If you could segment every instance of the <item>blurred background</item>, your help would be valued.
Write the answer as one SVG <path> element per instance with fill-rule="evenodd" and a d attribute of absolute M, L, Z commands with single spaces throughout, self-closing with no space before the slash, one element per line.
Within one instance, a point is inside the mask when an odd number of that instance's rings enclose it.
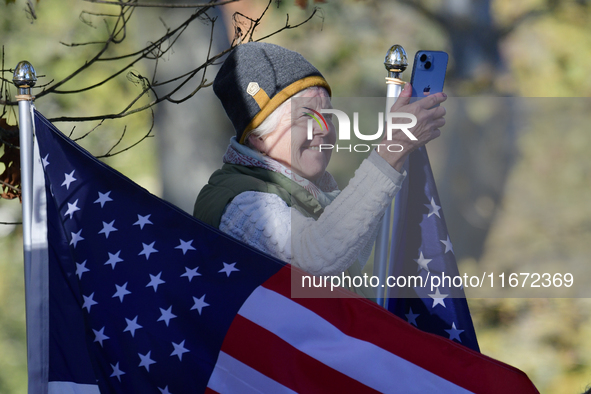
<path fill-rule="evenodd" d="M 591 62 L 591 3 L 585 0 L 452 0 L 342 1 L 284 0 L 269 2 L 265 0 L 240 0 L 208 12 L 216 18 L 215 29 L 204 19 L 193 21 L 158 62 L 156 79 L 165 80 L 189 72 L 206 60 L 210 41 L 213 55 L 227 48 L 237 35 L 250 29 L 248 17 L 256 19 L 265 12 L 253 35 L 256 40 L 288 25 L 293 27 L 313 15 L 307 23 L 264 39 L 304 54 L 329 80 L 335 97 L 384 97 L 384 55 L 391 45 L 400 44 L 407 50 L 410 65 L 402 79 L 409 81 L 413 55 L 419 49 L 444 50 L 450 55 L 445 89 L 449 96 L 448 121 L 441 138 L 429 144 L 429 152 L 460 272 L 500 271 L 512 267 L 526 267 L 532 272 L 551 265 L 569 269 L 586 268 L 591 256 L 591 135 L 586 117 L 591 107 L 591 79 L 588 75 Z M 56 122 L 58 127 L 96 155 L 131 147 L 103 160 L 155 194 L 191 213 L 196 195 L 220 162 L 233 130 L 211 88 L 204 88 L 182 103 L 163 102 L 154 107 L 154 129 L 150 110 L 106 122 Z M 489 299 L 470 298 L 469 302 L 482 353 L 524 370 L 542 393 L 582 393 L 591 382 L 591 301 L 585 298 Z M 13 69 L 20 60 L 29 60 L 41 76 L 38 86 L 63 79 L 99 52 L 102 44 L 64 45 L 105 40 L 110 19 L 106 14 L 118 13 L 119 7 L 76 0 L 5 0 L 0 3 L 0 40 L 3 70 Z M 0 394 L 26 393 L 26 350 L 21 226 L 19 200 L 0 199 L 0 356 Z M 61 88 L 74 91 L 125 69 L 106 85 L 88 92 L 44 95 L 35 104 L 47 118 L 91 116 L 121 112 L 143 90 L 140 75 L 153 76 L 154 63 L 134 63 L 128 60 L 99 62 Z M 110 57 L 136 51 L 184 21 L 193 10 L 138 7 L 128 21 L 125 40 L 109 49 Z M 342 189 L 350 174 L 340 172 L 345 166 L 336 156 L 330 166 Z M 15 107 L 6 106 L 3 117 L 9 126 L 17 123 Z M 3 83 L 1 100 L 13 99 L 15 88 Z M 174 97 L 189 97 L 196 86 L 187 83 Z M 211 83 L 218 68 L 209 66 L 204 77 Z M 154 99 L 153 95 L 141 98 L 138 105 Z M 157 3 L 182 4 L 190 1 L 161 1 Z M 558 115 L 574 108 L 572 117 Z M 12 73 L 4 72 L 2 77 L 11 81 Z"/>

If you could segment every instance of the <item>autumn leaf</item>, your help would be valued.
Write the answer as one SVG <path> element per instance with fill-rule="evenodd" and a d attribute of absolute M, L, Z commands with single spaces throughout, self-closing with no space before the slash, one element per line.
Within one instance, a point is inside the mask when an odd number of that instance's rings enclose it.
<path fill-rule="evenodd" d="M 307 7 L 308 1 L 309 0 L 295 0 L 295 4 L 301 8 L 301 9 L 305 9 Z M 325 0 L 315 0 L 312 2 L 317 3 L 324 3 L 327 1 Z"/>
<path fill-rule="evenodd" d="M 6 123 L 5 119 L 0 119 L 0 148 L 3 148 L 3 152 L 0 157 L 0 162 L 3 166 L 4 170 L 0 175 L 0 198 L 11 199 L 18 197 L 20 200 L 20 153 L 18 147 L 19 142 L 18 127 L 9 125 Z"/>

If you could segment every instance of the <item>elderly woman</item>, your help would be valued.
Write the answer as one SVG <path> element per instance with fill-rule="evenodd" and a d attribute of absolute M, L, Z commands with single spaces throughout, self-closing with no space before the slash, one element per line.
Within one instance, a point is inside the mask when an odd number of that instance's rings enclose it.
<path fill-rule="evenodd" d="M 370 255 L 378 224 L 386 208 L 400 188 L 405 175 L 400 173 L 406 157 L 412 151 L 440 134 L 439 127 L 444 125 L 444 107 L 433 107 L 447 98 L 441 92 L 409 105 L 411 86 L 405 88 L 391 111 L 413 113 L 417 118 L 417 125 L 410 130 L 418 139 L 413 142 L 401 133 L 394 133 L 393 140 L 382 143 L 404 145 L 402 152 L 374 151 L 362 163 L 347 187 L 340 191 L 331 175 L 326 170 L 332 150 L 318 148 L 322 144 L 334 145 L 336 138 L 335 127 L 327 116 L 327 127 L 314 126 L 312 140 L 307 139 L 307 119 L 302 113 L 330 107 L 330 87 L 318 70 L 297 53 L 275 45 L 263 43 L 246 43 L 235 48 L 221 67 L 213 86 L 236 130 L 223 160 L 224 166 L 214 173 L 197 198 L 193 215 L 239 240 L 315 275 L 339 275 L 346 270 L 350 275 L 358 275 Z M 306 98 L 304 106 L 299 101 L 295 97 Z"/>

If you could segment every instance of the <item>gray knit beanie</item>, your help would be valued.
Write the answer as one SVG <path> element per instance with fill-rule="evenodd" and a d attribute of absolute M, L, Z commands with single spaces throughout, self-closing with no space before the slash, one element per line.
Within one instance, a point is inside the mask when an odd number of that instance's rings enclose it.
<path fill-rule="evenodd" d="M 331 94 L 330 87 L 320 72 L 298 53 L 273 44 L 254 42 L 249 42 L 238 46 L 232 50 L 220 69 L 213 84 L 214 91 L 221 102 L 236 131 L 238 141 L 243 144 L 251 131 L 257 127 L 281 104 L 298 92 L 312 86 L 324 87 Z"/>

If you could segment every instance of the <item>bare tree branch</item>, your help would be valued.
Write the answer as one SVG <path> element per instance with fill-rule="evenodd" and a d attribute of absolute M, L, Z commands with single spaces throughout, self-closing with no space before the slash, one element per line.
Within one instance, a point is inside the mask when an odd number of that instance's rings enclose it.
<path fill-rule="evenodd" d="M 111 157 L 117 155 L 126 151 L 136 146 L 143 141 L 148 138 L 153 137 L 152 132 L 155 124 L 154 113 L 152 109 L 151 111 L 152 123 L 147 133 L 140 139 L 133 144 L 121 150 L 114 153 L 110 153 L 121 141 L 125 133 L 126 127 L 124 130 L 120 138 L 116 144 L 104 155 L 100 156 L 96 156 L 96 158 L 102 158 Z"/>
<path fill-rule="evenodd" d="M 32 0 L 27 0 L 27 8 L 26 12 L 28 16 L 32 18 L 34 20 L 38 19 L 37 18 Z"/>
<path fill-rule="evenodd" d="M 215 0 L 209 3 L 191 4 L 179 4 L 157 3 L 131 3 L 120 1 L 94 0 L 83 0 L 87 2 L 103 4 L 115 5 L 127 7 L 141 7 L 164 8 L 192 8 L 211 7 L 212 5 L 217 6 L 228 4 L 240 0 L 228 0 L 217 3 Z"/>

